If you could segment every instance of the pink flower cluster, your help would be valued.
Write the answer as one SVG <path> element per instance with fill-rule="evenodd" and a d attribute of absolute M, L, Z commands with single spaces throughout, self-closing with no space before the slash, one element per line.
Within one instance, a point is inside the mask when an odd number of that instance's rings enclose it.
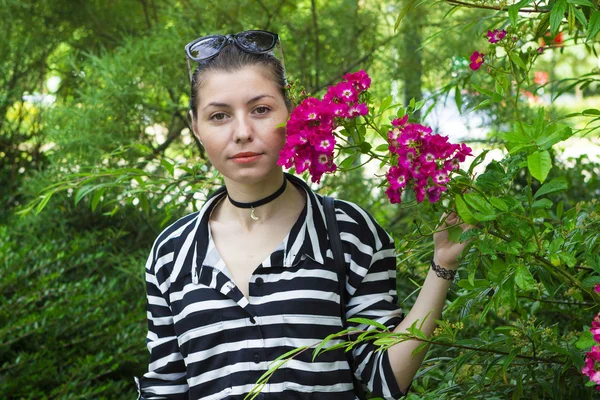
<path fill-rule="evenodd" d="M 459 163 L 464 161 L 467 156 L 471 156 L 471 149 L 463 143 L 461 145 L 449 143 L 447 137 L 432 133 L 432 128 L 417 124 L 408 123 L 408 114 L 402 118 L 393 120 L 392 124 L 393 128 L 388 132 L 389 149 L 396 162 L 385 175 L 389 183 L 386 193 L 391 203 L 400 203 L 403 190 L 408 187 L 413 189 L 417 202 L 422 202 L 426 195 L 431 203 L 438 201 L 442 193 L 446 191 L 450 172 L 459 169 Z"/>
<path fill-rule="evenodd" d="M 333 153 L 336 140 L 333 131 L 343 120 L 365 115 L 369 112 L 366 104 L 359 102 L 359 95 L 364 92 L 370 87 L 371 80 L 366 71 L 362 70 L 357 72 L 344 75 L 343 80 L 334 86 L 330 86 L 322 101 L 312 96 L 306 99 L 294 109 L 286 126 L 287 139 L 278 159 L 278 164 L 287 168 L 295 167 L 297 174 L 309 170 L 312 182 L 319 182 L 324 173 L 334 172 L 337 167 L 333 160 Z"/>
<path fill-rule="evenodd" d="M 600 384 L 600 346 L 592 346 L 591 350 L 586 355 L 585 364 L 581 372 L 589 377 L 591 381 Z M 592 325 L 590 329 L 594 340 L 600 344 L 600 313 L 598 313 L 592 321 Z M 596 284 L 593 290 L 600 294 L 600 284 Z M 596 386 L 596 390 L 600 390 L 600 386 Z"/>
<path fill-rule="evenodd" d="M 589 377 L 591 381 L 600 384 L 600 346 L 592 346 L 591 350 L 586 355 L 585 364 L 581 372 Z M 598 313 L 592 322 L 590 330 L 596 342 L 600 343 L 600 313 Z M 596 285 L 595 290 L 596 292 L 600 292 L 600 285 Z M 600 390 L 600 386 L 596 386 L 597 390 Z"/>

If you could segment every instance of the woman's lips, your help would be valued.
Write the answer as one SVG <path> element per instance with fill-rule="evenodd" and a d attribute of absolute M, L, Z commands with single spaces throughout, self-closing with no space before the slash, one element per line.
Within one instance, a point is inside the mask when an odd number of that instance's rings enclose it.
<path fill-rule="evenodd" d="M 232 157 L 231 160 L 236 163 L 241 164 L 245 164 L 254 162 L 260 158 L 262 154 L 246 152 L 248 153 L 239 153 Z"/>

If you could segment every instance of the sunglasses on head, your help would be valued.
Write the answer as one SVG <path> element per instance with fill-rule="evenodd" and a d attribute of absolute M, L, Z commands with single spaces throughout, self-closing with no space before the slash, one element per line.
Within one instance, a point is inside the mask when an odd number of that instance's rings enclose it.
<path fill-rule="evenodd" d="M 192 71 L 190 65 L 190 60 L 197 62 L 206 61 L 215 57 L 228 45 L 233 43 L 239 48 L 247 53 L 258 54 L 269 53 L 277 44 L 280 52 L 281 61 L 285 74 L 285 69 L 282 50 L 278 34 L 262 30 L 248 30 L 236 34 L 203 36 L 189 43 L 185 47 L 186 57 L 190 79 L 192 82 Z"/>

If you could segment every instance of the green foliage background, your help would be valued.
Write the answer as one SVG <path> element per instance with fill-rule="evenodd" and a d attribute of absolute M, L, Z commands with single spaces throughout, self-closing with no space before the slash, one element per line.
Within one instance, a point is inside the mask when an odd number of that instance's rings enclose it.
<path fill-rule="evenodd" d="M 482 147 L 504 149 L 502 160 L 485 160 L 486 166 L 477 177 L 467 174 L 453 189 L 460 199 L 466 187 L 477 192 L 456 203 L 462 216 L 480 223 L 475 243 L 463 261 L 461 282 L 450 290 L 444 324 L 408 397 L 412 399 L 593 398 L 595 392 L 580 373 L 585 351 L 594 343 L 586 332 L 600 302 L 591 289 L 600 279 L 598 224 L 599 165 L 594 158 L 564 159 L 557 141 L 541 150 L 540 141 L 554 131 L 545 129 L 563 117 L 572 134 L 594 137 L 599 96 L 596 46 L 600 16 L 597 4 L 586 0 L 518 3 L 520 8 L 564 11 L 520 13 L 496 10 L 511 5 L 479 0 L 475 9 L 461 7 L 458 2 L 278 0 L 162 1 L 155 0 L 83 1 L 0 1 L 0 185 L 0 398 L 115 399 L 136 397 L 133 379 L 147 368 L 144 263 L 153 241 L 164 226 L 199 207 L 206 195 L 221 183 L 187 126 L 188 78 L 183 46 L 195 37 L 215 32 L 235 32 L 256 27 L 281 33 L 287 73 L 310 93 L 320 94 L 345 73 L 363 68 L 373 77 L 372 96 L 391 97 L 407 106 L 411 97 L 426 100 L 420 114 L 427 114 L 430 105 L 444 103 L 465 113 L 478 107 L 489 135 Z M 430 234 L 444 207 L 437 205 L 413 206 L 409 198 L 402 207 L 390 207 L 374 179 L 364 179 L 363 169 L 326 178 L 317 189 L 363 205 L 398 239 L 398 297 L 406 310 L 412 306 L 432 253 Z M 551 72 L 551 83 L 538 85 L 527 78 L 516 88 L 493 73 L 473 73 L 467 66 L 470 52 L 486 47 L 485 31 L 513 23 L 516 35 L 535 35 L 535 29 L 563 30 L 569 36 L 566 45 L 547 49 L 554 57 L 540 59 L 535 66 Z M 551 159 L 545 195 L 540 192 L 539 169 L 527 157 L 544 150 Z M 521 96 L 520 88 L 536 94 L 551 93 L 554 99 L 541 113 Z M 545 127 L 532 142 L 522 141 L 511 98 L 523 123 Z M 524 78 L 535 70 L 491 56 L 496 65 L 511 68 Z M 572 95 L 583 96 L 583 106 L 557 101 Z M 526 51 L 520 54 L 523 64 L 531 61 Z M 408 14 L 395 31 L 398 15 Z M 55 88 L 48 79 L 61 79 Z M 416 119 L 420 112 L 408 107 Z"/>

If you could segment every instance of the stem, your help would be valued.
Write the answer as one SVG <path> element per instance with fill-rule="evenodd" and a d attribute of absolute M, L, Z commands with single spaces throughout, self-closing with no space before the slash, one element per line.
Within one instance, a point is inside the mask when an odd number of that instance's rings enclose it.
<path fill-rule="evenodd" d="M 509 355 L 509 353 L 503 351 L 491 349 L 460 345 L 453 343 L 436 342 L 436 341 L 427 339 L 423 339 L 412 335 L 407 335 L 408 338 L 404 340 L 414 340 L 435 345 L 439 345 L 447 347 L 452 347 L 467 350 L 477 351 L 487 353 L 503 355 Z M 547 363 L 564 365 L 565 363 L 562 361 L 552 359 L 536 357 L 524 355 L 517 355 L 514 357 L 539 362 L 543 362 Z"/>
<path fill-rule="evenodd" d="M 488 9 L 504 11 L 505 7 L 496 6 L 492 6 L 477 4 L 470 3 L 457 0 L 444 0 L 448 3 L 452 5 L 463 6 L 471 8 Z M 519 12 L 534 13 L 546 13 L 551 11 L 548 9 L 538 9 L 537 7 L 533 9 L 520 9 Z"/>
<path fill-rule="evenodd" d="M 596 304 L 595 303 L 575 302 L 552 300 L 550 300 L 537 298 L 530 296 L 524 295 L 520 295 L 516 297 L 525 298 L 527 298 L 536 301 L 545 302 L 543 303 L 560 304 L 572 305 L 579 306 L 577 305 L 586 306 L 596 306 Z"/>

